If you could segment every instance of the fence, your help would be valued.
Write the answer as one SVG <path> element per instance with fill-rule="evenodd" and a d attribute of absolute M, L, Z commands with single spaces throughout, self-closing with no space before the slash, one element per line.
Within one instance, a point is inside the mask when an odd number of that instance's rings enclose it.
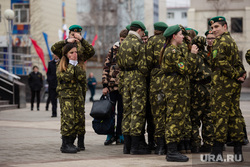
<path fill-rule="evenodd" d="M 32 57 L 34 57 L 34 55 L 25 54 L 19 53 L 12 53 L 13 58 L 11 59 L 13 60 L 12 62 L 13 64 L 12 73 L 18 75 L 28 75 L 32 70 Z M 4 69 L 8 71 L 8 52 L 0 52 L 0 68 Z"/>

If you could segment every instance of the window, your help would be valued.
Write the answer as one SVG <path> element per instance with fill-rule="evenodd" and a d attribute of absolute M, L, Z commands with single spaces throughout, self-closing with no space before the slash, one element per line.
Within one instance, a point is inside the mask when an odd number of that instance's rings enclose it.
<path fill-rule="evenodd" d="M 167 18 L 172 19 L 174 19 L 174 13 L 172 12 L 168 12 Z"/>
<path fill-rule="evenodd" d="M 187 18 L 187 12 L 182 12 L 181 17 L 183 18 Z"/>
<path fill-rule="evenodd" d="M 153 4 L 154 8 L 154 23 L 159 21 L 159 2 L 158 1 L 160 0 L 154 0 L 154 6 Z"/>
<path fill-rule="evenodd" d="M 29 4 L 13 4 L 13 8 L 15 15 L 14 23 L 16 24 L 25 23 L 29 23 Z"/>
<path fill-rule="evenodd" d="M 243 19 L 241 18 L 231 18 L 231 32 L 236 33 L 242 33 L 243 31 Z"/>

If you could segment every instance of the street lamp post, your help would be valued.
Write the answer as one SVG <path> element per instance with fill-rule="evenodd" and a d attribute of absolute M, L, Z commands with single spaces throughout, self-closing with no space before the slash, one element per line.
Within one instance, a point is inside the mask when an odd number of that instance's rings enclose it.
<path fill-rule="evenodd" d="M 11 34 L 12 36 L 11 27 L 11 20 L 15 19 L 14 18 L 14 14 L 13 10 L 9 9 L 7 9 L 6 11 L 5 9 L 4 15 L 5 17 L 8 21 L 8 33 L 9 37 L 8 52 L 8 69 L 9 73 L 12 73 L 12 60 L 13 62 L 12 57 L 12 39 Z"/>

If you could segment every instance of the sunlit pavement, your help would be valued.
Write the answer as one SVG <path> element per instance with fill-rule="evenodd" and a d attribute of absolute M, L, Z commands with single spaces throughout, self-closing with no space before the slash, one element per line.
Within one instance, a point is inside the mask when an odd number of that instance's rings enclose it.
<path fill-rule="evenodd" d="M 0 113 L 0 167 L 131 167 L 143 167 L 186 166 L 184 167 L 193 166 L 210 166 L 214 167 L 219 166 L 227 166 L 231 167 L 236 166 L 250 166 L 250 144 L 243 147 L 245 161 L 242 163 L 227 162 L 221 163 L 205 163 L 200 160 L 200 154 L 186 154 L 190 159 L 187 163 L 169 162 L 165 161 L 165 156 L 159 156 L 154 154 L 146 155 L 124 155 L 122 152 L 122 145 L 116 145 L 104 146 L 104 143 L 106 136 L 95 134 L 92 128 L 92 119 L 89 115 L 92 103 L 88 101 L 89 97 L 89 92 L 87 92 L 86 103 L 86 135 L 85 144 L 86 150 L 79 152 L 76 154 L 64 154 L 60 152 L 61 141 L 60 134 L 60 117 L 55 118 L 51 118 L 51 104 L 49 111 L 45 111 L 45 103 L 42 103 L 40 107 L 40 111 L 30 111 L 30 104 L 27 102 L 27 108 L 2 111 Z M 250 139 L 250 93 L 249 89 L 243 89 L 241 101 L 241 109 L 245 119 L 248 131 L 248 136 Z M 226 151 L 224 153 L 224 159 L 233 153 L 233 147 L 226 147 Z M 101 90 L 96 91 L 95 100 L 101 97 Z M 60 115 L 59 108 L 58 110 L 58 115 Z"/>

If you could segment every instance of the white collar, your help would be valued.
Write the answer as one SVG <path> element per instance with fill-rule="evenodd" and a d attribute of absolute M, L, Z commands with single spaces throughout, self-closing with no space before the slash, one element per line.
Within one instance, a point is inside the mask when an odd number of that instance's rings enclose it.
<path fill-rule="evenodd" d="M 131 34 L 136 35 L 140 40 L 141 38 L 141 37 L 136 31 L 132 31 L 130 30 L 128 34 Z"/>

